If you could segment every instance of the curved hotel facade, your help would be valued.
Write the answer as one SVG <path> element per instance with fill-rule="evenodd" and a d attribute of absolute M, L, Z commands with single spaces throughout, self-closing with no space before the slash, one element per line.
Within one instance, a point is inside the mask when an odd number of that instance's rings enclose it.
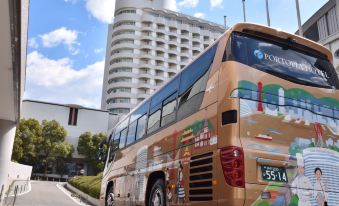
<path fill-rule="evenodd" d="M 224 26 L 186 15 L 175 12 L 170 10 L 173 0 L 116 0 L 114 23 L 109 25 L 107 43 L 105 68 L 102 93 L 102 100 L 101 107 L 117 114 L 126 114 L 138 104 L 184 67 L 224 32 L 225 30 Z"/>

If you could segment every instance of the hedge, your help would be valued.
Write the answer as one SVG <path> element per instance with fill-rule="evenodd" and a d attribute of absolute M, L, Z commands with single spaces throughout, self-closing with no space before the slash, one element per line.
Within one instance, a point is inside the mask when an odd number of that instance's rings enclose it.
<path fill-rule="evenodd" d="M 69 180 L 69 184 L 70 184 L 78 189 L 94 198 L 99 199 L 100 194 L 100 190 L 102 177 L 102 173 L 101 173 L 96 176 L 77 176 Z"/>

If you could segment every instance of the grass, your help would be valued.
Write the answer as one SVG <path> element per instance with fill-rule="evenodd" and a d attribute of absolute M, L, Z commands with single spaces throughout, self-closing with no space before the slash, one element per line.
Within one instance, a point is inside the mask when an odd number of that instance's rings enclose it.
<path fill-rule="evenodd" d="M 94 198 L 99 199 L 100 194 L 100 190 L 102 177 L 102 173 L 101 173 L 96 176 L 78 176 L 73 178 L 69 180 L 69 184 L 70 184 L 78 189 Z"/>

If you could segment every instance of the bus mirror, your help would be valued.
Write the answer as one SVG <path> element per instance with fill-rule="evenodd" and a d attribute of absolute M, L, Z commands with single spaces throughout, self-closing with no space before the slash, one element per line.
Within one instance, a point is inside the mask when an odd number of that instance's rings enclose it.
<path fill-rule="evenodd" d="M 99 161 L 103 161 L 103 163 L 106 159 L 106 155 L 105 151 L 103 147 L 100 147 L 98 152 L 97 155 Z"/>
<path fill-rule="evenodd" d="M 106 142 L 105 140 L 101 142 L 99 146 L 99 149 L 97 155 L 99 161 L 103 161 L 103 163 L 106 159 L 106 155 L 105 148 Z"/>

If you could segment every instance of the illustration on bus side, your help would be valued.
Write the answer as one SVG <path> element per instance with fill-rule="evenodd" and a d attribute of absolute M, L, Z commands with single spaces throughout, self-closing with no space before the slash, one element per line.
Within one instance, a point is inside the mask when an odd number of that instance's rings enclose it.
<path fill-rule="evenodd" d="M 286 89 L 278 84 L 271 84 L 265 85 L 261 82 L 254 83 L 246 80 L 238 81 L 238 89 L 232 93 L 232 97 L 240 97 L 240 108 L 241 124 L 245 125 L 246 130 L 243 135 L 245 141 L 243 141 L 244 147 L 266 151 L 275 154 L 286 155 L 286 162 L 290 163 L 286 167 L 287 181 L 269 181 L 262 194 L 270 194 L 270 196 L 260 195 L 252 205 L 257 206 L 282 205 L 295 206 L 308 206 L 339 205 L 339 100 L 328 97 L 317 98 L 309 92 L 303 89 L 297 88 L 292 88 Z M 265 141 L 261 145 L 260 141 Z"/>
<path fill-rule="evenodd" d="M 185 166 L 188 166 L 190 162 L 191 154 L 192 149 L 197 149 L 217 144 L 217 136 L 213 134 L 215 134 L 212 123 L 207 119 L 202 119 L 204 120 L 199 120 L 186 127 L 181 133 L 175 131 L 172 136 L 174 142 L 178 149 L 172 153 L 171 157 L 168 157 L 168 162 L 172 162 L 169 167 L 165 168 L 166 189 L 166 193 L 168 204 L 173 203 L 185 203 L 185 199 L 187 195 L 187 191 L 185 191 L 185 182 L 184 180 Z M 172 160 L 176 160 L 181 159 L 176 163 Z"/>

